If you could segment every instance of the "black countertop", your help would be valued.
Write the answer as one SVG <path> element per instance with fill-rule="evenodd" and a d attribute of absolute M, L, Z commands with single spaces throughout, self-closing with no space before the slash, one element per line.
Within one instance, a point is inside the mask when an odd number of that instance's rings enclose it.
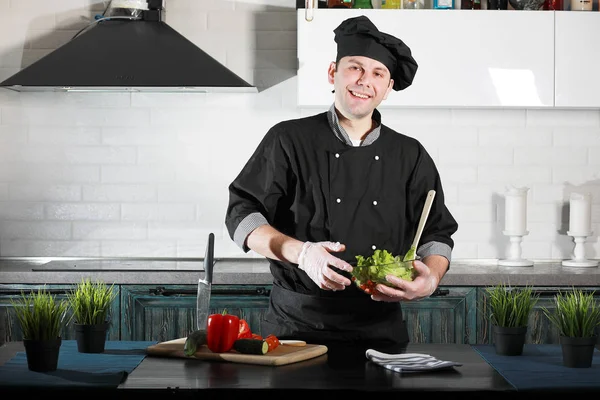
<path fill-rule="evenodd" d="M 363 349 L 329 347 L 328 353 L 313 359 L 292 364 L 274 367 L 180 359 L 152 358 L 147 357 L 120 388 L 127 389 L 159 389 L 169 386 L 179 390 L 202 389 L 253 389 L 318 391 L 327 390 L 383 392 L 422 391 L 467 391 L 505 391 L 514 389 L 468 345 L 446 344 L 415 344 L 408 347 L 407 352 L 423 353 L 433 355 L 439 359 L 460 362 L 462 366 L 447 370 L 416 374 L 403 374 L 388 370 L 367 360 Z"/>
<path fill-rule="evenodd" d="M 450 369 L 417 373 L 401 373 L 388 370 L 368 360 L 365 355 L 365 350 L 352 346 L 341 347 L 329 345 L 327 353 L 312 359 L 281 366 L 254 365 L 229 362 L 147 356 L 117 388 L 105 389 L 93 386 L 76 388 L 66 387 L 14 387 L 0 381 L 0 393 L 3 398 L 17 399 L 21 397 L 59 395 L 61 399 L 72 398 L 82 399 L 87 396 L 130 399 L 205 398 L 246 398 L 257 395 L 262 399 L 272 398 L 280 400 L 289 397 L 310 396 L 309 400 L 316 398 L 338 398 L 345 395 L 367 395 L 383 399 L 413 399 L 417 396 L 439 396 L 444 399 L 461 399 L 479 398 L 487 400 L 498 398 L 536 398 L 540 395 L 580 395 L 586 393 L 597 397 L 599 390 L 551 389 L 517 390 L 468 344 L 416 344 L 408 344 L 406 352 L 429 354 L 441 360 L 458 362 L 463 364 Z M 21 342 L 9 342 L 0 347 L 0 366 L 8 361 L 19 351 L 25 351 Z"/>
<path fill-rule="evenodd" d="M 240 391 L 246 395 L 260 393 L 261 398 L 277 397 L 302 394 L 336 396 L 345 393 L 371 392 L 379 397 L 389 392 L 395 397 L 412 392 L 441 392 L 445 399 L 449 396 L 463 399 L 469 395 L 474 395 L 513 394 L 515 389 L 507 382 L 467 344 L 410 344 L 406 351 L 433 355 L 439 359 L 459 362 L 464 365 L 445 370 L 413 374 L 404 374 L 388 370 L 367 360 L 363 349 L 330 347 L 328 353 L 313 359 L 281 366 L 267 366 L 176 358 L 146 357 L 142 362 L 111 395 L 126 397 L 133 396 L 147 398 L 184 397 L 188 396 L 198 398 L 206 394 L 229 395 Z M 0 364 L 6 362 L 18 351 L 24 351 L 21 342 L 9 342 L 0 348 Z M 34 394 L 26 388 L 14 389 L 15 396 L 24 391 Z M 62 392 L 61 398 L 70 393 L 67 387 Z M 81 392 L 81 388 L 70 392 Z"/>

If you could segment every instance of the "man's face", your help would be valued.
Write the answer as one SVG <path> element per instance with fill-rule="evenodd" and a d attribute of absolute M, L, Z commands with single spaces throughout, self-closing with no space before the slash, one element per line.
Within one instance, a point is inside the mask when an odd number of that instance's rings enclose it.
<path fill-rule="evenodd" d="M 334 85 L 335 93 L 335 106 L 347 119 L 358 119 L 370 116 L 372 112 L 388 95 L 392 88 L 394 83 L 386 66 L 380 62 L 370 58 L 361 56 L 348 56 L 340 59 L 338 63 L 331 62 L 328 72 L 329 83 Z"/>

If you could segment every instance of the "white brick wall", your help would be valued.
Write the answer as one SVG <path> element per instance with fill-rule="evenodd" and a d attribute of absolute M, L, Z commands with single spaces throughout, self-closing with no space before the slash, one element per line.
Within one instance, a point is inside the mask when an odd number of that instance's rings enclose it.
<path fill-rule="evenodd" d="M 269 127 L 281 120 L 323 111 L 296 108 L 296 0 L 166 0 L 166 21 L 208 53 L 261 90 L 258 94 L 155 94 L 15 93 L 0 89 L 0 256 L 202 256 L 208 232 L 216 233 L 216 257 L 248 257 L 229 239 L 223 222 L 230 183 Z M 528 186 L 528 234 L 523 241 L 523 256 L 532 259 L 568 259 L 573 241 L 567 236 L 569 192 L 576 190 L 591 191 L 593 198 L 593 230 L 600 231 L 600 114 L 597 110 L 451 109 L 381 109 L 385 124 L 420 140 L 435 158 L 442 176 L 448 204 L 459 222 L 454 259 L 504 258 L 509 240 L 503 235 L 504 191 L 507 185 Z M 66 42 L 105 8 L 106 0 L 0 0 L 0 81 Z M 597 233 L 587 241 L 588 257 L 600 258 L 600 246 Z"/>

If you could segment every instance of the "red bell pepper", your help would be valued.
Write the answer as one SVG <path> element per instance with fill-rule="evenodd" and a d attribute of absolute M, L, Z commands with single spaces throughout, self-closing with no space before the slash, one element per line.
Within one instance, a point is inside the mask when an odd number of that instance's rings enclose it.
<path fill-rule="evenodd" d="M 212 352 L 219 353 L 226 352 L 232 349 L 235 341 L 237 340 L 240 326 L 239 317 L 234 315 L 228 314 L 225 309 L 221 314 L 213 314 L 209 315 L 207 325 L 207 346 Z"/>
<path fill-rule="evenodd" d="M 246 320 L 244 319 L 240 319 L 239 322 L 239 326 L 238 339 L 248 338 L 252 338 L 252 333 L 250 328 Z"/>

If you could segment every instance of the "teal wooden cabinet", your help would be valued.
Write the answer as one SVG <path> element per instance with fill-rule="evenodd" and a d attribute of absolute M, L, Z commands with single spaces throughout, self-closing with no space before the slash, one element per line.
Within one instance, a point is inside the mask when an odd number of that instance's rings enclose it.
<path fill-rule="evenodd" d="M 62 285 L 0 284 L 0 325 L 3 327 L 0 330 L 0 342 L 19 341 L 23 339 L 21 330 L 11 302 L 11 300 L 17 300 L 24 293 L 26 294 L 39 289 L 45 289 L 49 292 L 54 295 L 56 300 L 66 299 L 66 296 L 76 285 Z M 115 286 L 113 290 L 117 291 L 117 295 L 112 305 L 110 313 L 112 317 L 110 327 L 107 336 L 108 340 L 120 340 L 120 298 L 118 295 L 119 287 Z M 74 340 L 76 336 L 70 312 L 67 318 L 71 319 L 62 335 L 62 339 L 67 340 Z"/>
<path fill-rule="evenodd" d="M 121 290 L 122 315 L 121 320 L 121 340 L 151 340 L 164 341 L 185 337 L 196 328 L 196 287 L 192 285 L 122 285 Z M 403 304 L 404 316 L 408 325 L 410 340 L 415 343 L 474 343 L 475 336 L 476 315 L 474 311 L 476 295 L 476 288 L 440 288 L 434 296 L 419 302 Z M 211 295 L 211 313 L 219 313 L 226 309 L 231 313 L 247 320 L 252 331 L 263 334 L 260 330 L 260 322 L 268 306 L 271 285 L 213 285 Z"/>
<path fill-rule="evenodd" d="M 554 296 L 561 291 L 567 291 L 573 289 L 570 287 L 535 287 L 534 292 L 540 295 L 539 300 L 529 316 L 528 329 L 526 337 L 526 343 L 537 344 L 559 344 L 559 333 L 556 327 L 553 326 L 543 312 L 544 307 L 551 311 L 554 311 Z M 489 319 L 489 303 L 485 288 L 479 287 L 477 296 L 478 298 L 477 304 L 479 305 L 477 312 L 477 343 L 488 344 L 493 344 L 493 340 L 491 332 L 491 323 Z M 578 287 L 578 289 L 595 292 L 595 297 L 596 301 L 600 302 L 600 288 L 594 287 Z"/>
<path fill-rule="evenodd" d="M 121 285 L 122 312 L 121 317 L 121 340 L 148 340 L 165 341 L 185 337 L 191 332 L 196 330 L 196 303 L 197 287 L 193 285 Z M 213 285 L 211 291 L 211 313 L 220 313 L 225 309 L 230 313 L 247 320 L 253 332 L 260 333 L 260 321 L 268 306 L 271 285 Z"/>
<path fill-rule="evenodd" d="M 475 308 L 477 291 L 475 287 L 441 287 L 430 297 L 417 302 L 410 302 L 402 303 L 404 318 L 407 324 L 411 343 L 475 343 L 476 337 L 476 315 Z"/>
<path fill-rule="evenodd" d="M 197 287 L 193 285 L 123 285 L 114 288 L 120 292 L 111 309 L 112 320 L 108 336 L 109 340 L 149 340 L 164 341 L 184 337 L 195 329 Z M 431 297 L 418 302 L 403 303 L 403 310 L 412 343 L 484 343 L 482 337 L 487 337 L 485 332 L 477 332 L 476 329 L 480 324 L 483 330 L 488 328 L 477 320 L 477 287 L 442 287 Z M 247 320 L 253 332 L 264 333 L 260 331 L 260 321 L 268 307 L 271 285 L 213 285 L 211 299 L 211 313 L 219 313 L 226 309 L 231 313 Z M 12 341 L 21 340 L 22 336 L 9 300 L 21 295 L 21 291 L 37 290 L 45 285 L 12 285 L 0 285 L 0 321 L 4 330 L 0 330 L 0 341 Z M 75 285 L 48 285 L 47 288 L 59 298 L 64 298 L 66 294 Z M 65 330 L 64 339 L 75 339 L 75 334 L 72 325 Z"/>

